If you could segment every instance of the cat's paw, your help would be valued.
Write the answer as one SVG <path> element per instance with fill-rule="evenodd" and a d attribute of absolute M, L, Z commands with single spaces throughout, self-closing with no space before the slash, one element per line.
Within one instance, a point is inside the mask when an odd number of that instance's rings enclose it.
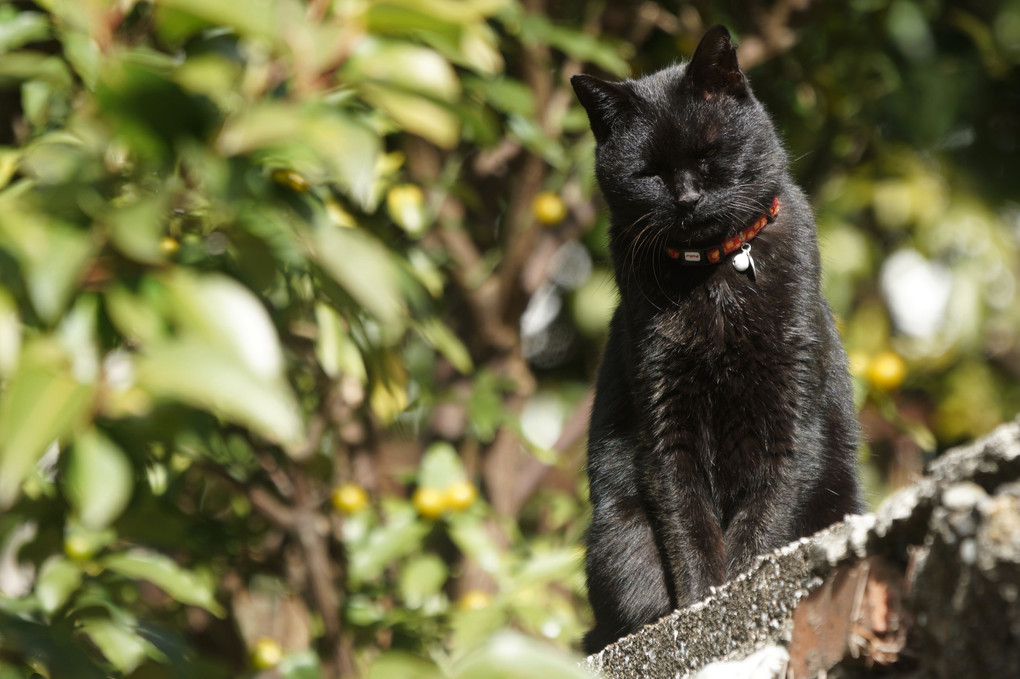
<path fill-rule="evenodd" d="M 783 646 L 766 646 L 743 660 L 713 663 L 705 667 L 695 675 L 693 679 L 780 679 L 785 671 L 789 660 L 789 654 Z"/>

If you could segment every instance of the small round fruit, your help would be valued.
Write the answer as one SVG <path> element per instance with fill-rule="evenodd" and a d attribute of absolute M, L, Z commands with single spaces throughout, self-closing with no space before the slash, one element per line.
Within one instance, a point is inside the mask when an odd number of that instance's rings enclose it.
<path fill-rule="evenodd" d="M 902 358 L 893 351 L 884 351 L 872 357 L 867 369 L 867 378 L 873 386 L 886 391 L 894 389 L 901 385 L 907 374 L 907 368 Z"/>
<path fill-rule="evenodd" d="M 557 225 L 565 219 L 567 215 L 567 206 L 559 195 L 553 192 L 547 191 L 543 191 L 536 196 L 532 204 L 532 210 L 537 220 L 544 225 L 551 226 Z"/>
<path fill-rule="evenodd" d="M 283 654 L 282 648 L 278 642 L 270 638 L 261 638 L 256 641 L 251 653 L 251 663 L 254 668 L 260 670 L 267 670 L 276 667 L 281 661 Z"/>
<path fill-rule="evenodd" d="M 172 237 L 166 235 L 160 242 L 159 247 L 161 252 L 166 255 L 172 255 L 178 252 L 180 246 L 179 241 Z"/>
<path fill-rule="evenodd" d="M 447 508 L 444 493 L 435 488 L 427 486 L 422 486 L 417 489 L 414 494 L 412 500 L 414 507 L 422 517 L 429 519 L 435 519 L 440 517 Z"/>
<path fill-rule="evenodd" d="M 331 503 L 336 510 L 347 514 L 353 514 L 367 507 L 369 503 L 368 495 L 364 488 L 354 483 L 345 483 L 334 488 L 331 494 Z"/>
<path fill-rule="evenodd" d="M 81 535 L 70 535 L 64 539 L 64 554 L 74 561 L 85 561 L 91 558 L 95 552 L 95 548 L 91 541 Z"/>
<path fill-rule="evenodd" d="M 492 596 L 488 593 L 484 591 L 476 589 L 472 589 L 463 593 L 457 601 L 457 608 L 463 611 L 469 611 L 480 610 L 489 606 L 492 602 Z"/>
<path fill-rule="evenodd" d="M 457 512 L 463 511 L 472 506 L 478 497 L 478 493 L 476 488 L 470 481 L 463 479 L 452 484 L 444 490 L 445 502 L 447 508 L 452 511 Z"/>

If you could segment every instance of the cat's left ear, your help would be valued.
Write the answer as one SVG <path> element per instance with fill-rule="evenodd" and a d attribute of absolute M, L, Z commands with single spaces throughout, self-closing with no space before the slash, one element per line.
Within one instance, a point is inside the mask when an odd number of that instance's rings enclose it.
<path fill-rule="evenodd" d="M 615 83 L 604 81 L 589 75 L 578 74 L 571 77 L 570 81 L 580 102 L 586 110 L 595 139 L 600 143 L 609 136 L 614 122 L 633 109 L 633 93 L 625 83 Z"/>
<path fill-rule="evenodd" d="M 735 47 L 732 45 L 729 31 L 723 25 L 716 25 L 707 31 L 699 44 L 691 61 L 687 67 L 685 81 L 696 90 L 708 95 L 723 93 L 739 97 L 746 95 L 748 90 L 747 80 L 738 65 Z"/>

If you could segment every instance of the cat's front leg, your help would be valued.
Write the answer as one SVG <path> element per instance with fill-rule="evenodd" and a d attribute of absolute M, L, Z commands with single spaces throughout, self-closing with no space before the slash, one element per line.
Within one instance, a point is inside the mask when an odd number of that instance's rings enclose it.
<path fill-rule="evenodd" d="M 724 533 L 727 577 L 731 578 L 747 569 L 758 555 L 764 554 L 795 539 L 795 512 L 796 502 L 792 501 L 789 493 L 790 481 L 785 477 L 783 464 L 765 462 L 763 466 L 771 468 L 761 470 L 762 476 L 768 480 L 746 494 L 738 509 L 729 522 Z"/>
<path fill-rule="evenodd" d="M 709 587 L 721 585 L 725 579 L 725 552 L 722 532 L 712 501 L 707 473 L 698 455 L 685 449 L 663 450 L 664 444 L 661 440 L 652 453 L 652 460 L 643 466 L 643 484 L 656 538 L 668 576 L 674 607 L 681 608 L 703 599 L 709 592 Z"/>

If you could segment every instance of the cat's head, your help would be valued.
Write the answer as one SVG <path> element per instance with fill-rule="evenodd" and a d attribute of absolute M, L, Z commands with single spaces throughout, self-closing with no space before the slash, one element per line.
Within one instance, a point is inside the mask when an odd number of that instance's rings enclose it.
<path fill-rule="evenodd" d="M 770 119 L 753 94 L 739 65 L 727 28 L 718 25 L 707 32 L 690 61 L 635 80 L 613 83 L 584 75 L 574 75 L 570 81 L 587 112 L 597 144 L 595 173 L 613 216 L 613 240 L 626 241 L 641 233 L 665 245 L 707 244 L 726 237 L 763 213 L 778 189 L 785 172 L 786 157 Z"/>

